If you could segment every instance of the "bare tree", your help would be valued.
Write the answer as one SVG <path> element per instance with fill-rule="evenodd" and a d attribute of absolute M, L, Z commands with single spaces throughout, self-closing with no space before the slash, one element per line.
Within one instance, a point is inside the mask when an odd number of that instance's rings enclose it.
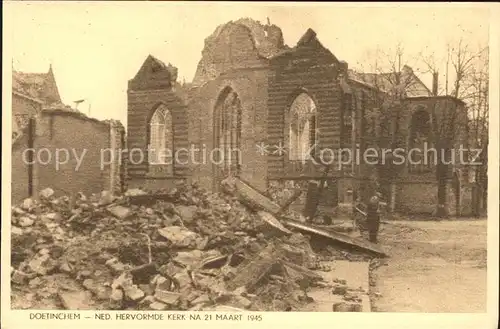
<path fill-rule="evenodd" d="M 446 61 L 445 86 L 431 92 L 427 90 L 428 94 L 452 96 L 456 101 L 439 101 L 435 98 L 430 107 L 430 139 L 437 151 L 437 157 L 435 166 L 438 194 L 436 214 L 439 217 L 447 216 L 446 202 L 448 181 L 452 178 L 452 161 L 456 155 L 452 154 L 453 149 L 457 146 L 457 142 L 469 142 L 464 139 L 471 130 L 476 134 L 475 141 L 487 141 L 485 130 L 487 107 L 485 100 L 487 71 L 476 72 L 477 60 L 485 51 L 476 52 L 471 51 L 469 45 L 460 39 L 456 44 L 448 44 L 446 58 L 439 61 L 432 53 L 427 57 L 421 54 L 419 62 L 423 63 L 429 74 L 438 75 L 439 62 Z M 405 112 L 406 99 L 420 85 L 420 81 L 406 61 L 404 49 L 399 42 L 391 53 L 378 50 L 371 57 L 375 59 L 372 63 L 371 72 L 359 75 L 380 92 L 372 92 L 376 106 L 368 113 L 361 113 L 364 120 L 381 123 L 390 121 L 391 127 L 385 130 L 390 135 L 390 147 L 395 148 L 405 145 L 405 140 L 401 140 L 402 130 L 407 128 L 399 126 L 401 114 Z M 475 114 L 472 127 L 468 122 L 467 114 L 460 100 L 464 100 L 470 112 L 469 99 L 476 99 L 474 108 Z M 379 124 L 379 133 L 371 132 L 373 146 L 378 147 L 384 145 L 384 129 Z M 394 179 L 398 171 L 391 167 L 389 171 Z M 456 198 L 459 198 L 459 188 L 455 188 Z M 478 180 L 483 180 L 481 171 L 478 175 Z M 457 214 L 460 212 L 457 201 Z M 449 85 L 453 86 L 450 91 Z"/>
<path fill-rule="evenodd" d="M 468 92 L 464 97 L 468 104 L 469 116 L 469 135 L 471 147 L 480 151 L 479 164 L 472 167 L 474 174 L 474 179 L 477 185 L 478 199 L 475 203 L 477 206 L 474 210 L 476 216 L 480 215 L 481 211 L 486 209 L 487 205 L 487 163 L 489 116 L 489 71 L 488 48 L 484 48 L 471 71 L 467 81 L 467 88 Z"/>
<path fill-rule="evenodd" d="M 401 116 L 405 112 L 404 108 L 407 104 L 403 100 L 408 96 L 408 92 L 419 82 L 408 63 L 402 44 L 398 43 L 395 48 L 389 51 L 377 50 L 366 55 L 371 60 L 365 61 L 372 65 L 362 65 L 360 72 L 353 76 L 371 87 L 362 90 L 362 101 L 368 98 L 373 106 L 366 108 L 364 103 L 361 107 L 361 129 L 368 138 L 359 144 L 362 151 L 367 146 L 378 149 L 389 148 L 395 149 L 404 145 L 405 141 L 402 132 L 405 128 L 400 126 Z M 393 203 L 395 195 L 395 188 L 394 181 L 399 174 L 403 166 L 395 166 L 391 159 L 385 158 L 385 162 L 378 165 L 374 173 L 371 168 L 366 175 L 375 176 L 376 184 Z"/>
<path fill-rule="evenodd" d="M 391 137 L 389 144 L 394 148 L 400 146 L 404 141 L 398 138 L 402 136 L 401 129 L 406 129 L 399 126 L 401 116 L 404 111 L 405 103 L 402 101 L 418 88 L 421 82 L 414 73 L 412 68 L 416 63 L 410 63 L 411 60 L 405 56 L 405 51 L 402 44 L 398 43 L 395 48 L 389 51 L 377 50 L 372 56 L 374 59 L 369 69 L 371 73 L 365 73 L 360 75 L 365 82 L 375 87 L 377 91 L 372 93 L 372 98 L 375 102 L 375 110 L 367 114 L 368 116 L 379 117 L 378 122 L 383 125 L 385 122 L 393 124 L 385 130 L 381 126 L 381 133 L 377 139 L 377 144 L 381 145 L 384 144 L 384 132 Z"/>
<path fill-rule="evenodd" d="M 431 138 L 437 150 L 436 177 L 438 185 L 438 201 L 436 215 L 440 217 L 446 216 L 447 183 L 450 178 L 450 158 L 452 158 L 452 150 L 458 140 L 464 141 L 464 135 L 469 135 L 472 129 L 476 135 L 472 142 L 476 143 L 482 137 L 484 141 L 484 125 L 487 120 L 484 115 L 487 110 L 487 105 L 484 101 L 485 83 L 485 71 L 476 72 L 477 61 L 485 53 L 484 49 L 476 53 L 472 52 L 467 44 L 461 40 L 455 45 L 448 45 L 448 51 L 446 61 L 445 85 L 444 94 L 462 100 L 466 105 L 465 110 L 469 111 L 469 118 L 473 111 L 472 120 L 467 118 L 467 113 L 461 112 L 458 103 L 435 103 L 431 108 Z M 435 57 L 432 53 L 429 57 L 421 55 L 422 61 L 428 69 L 428 73 L 438 74 L 438 66 Z M 453 82 L 453 88 L 448 95 L 448 87 L 450 78 Z M 456 199 L 460 192 L 456 190 Z M 447 69 L 451 62 L 451 70 Z"/>

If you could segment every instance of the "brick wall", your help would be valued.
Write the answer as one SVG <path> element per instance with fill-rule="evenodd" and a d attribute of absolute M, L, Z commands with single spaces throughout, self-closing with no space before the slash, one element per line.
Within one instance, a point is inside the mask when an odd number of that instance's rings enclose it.
<path fill-rule="evenodd" d="M 196 73 L 192 84 L 197 87 L 215 79 L 224 73 L 237 70 L 248 70 L 261 68 L 264 62 L 259 51 L 263 44 L 258 44 L 254 39 L 254 34 L 258 31 L 253 31 L 245 25 L 229 23 L 222 27 L 220 32 L 217 31 L 205 41 L 205 46 L 202 52 L 202 57 L 198 65 Z M 277 44 L 270 48 L 278 48 Z"/>
<path fill-rule="evenodd" d="M 431 214 L 435 211 L 437 203 L 437 193 L 438 189 L 436 180 L 431 177 L 417 179 L 416 175 L 406 176 L 406 179 L 397 183 L 396 212 L 411 214 Z M 471 184 L 463 184 L 460 189 L 460 207 L 458 216 L 470 216 L 472 213 L 472 194 L 473 192 Z M 451 216 L 457 216 L 455 191 L 450 181 L 447 186 L 447 197 L 446 206 Z"/>
<path fill-rule="evenodd" d="M 188 134 L 187 109 L 185 103 L 175 89 L 170 88 L 162 90 L 143 90 L 139 91 L 129 90 L 128 95 L 128 124 L 127 147 L 129 151 L 128 173 L 131 178 L 135 177 L 138 178 L 146 176 L 149 172 L 147 154 L 147 148 L 149 136 L 149 121 L 159 104 L 163 104 L 167 107 L 172 116 L 173 130 L 173 153 L 177 149 L 188 147 Z M 181 161 L 175 162 L 172 175 L 157 176 L 158 179 L 176 179 L 184 176 L 188 174 L 188 166 L 182 163 L 187 159 L 181 158 Z M 144 155 L 143 156 L 142 162 L 140 154 Z M 185 156 L 184 151 L 180 155 Z"/>
<path fill-rule="evenodd" d="M 435 111 L 438 122 L 441 120 L 451 121 L 452 116 L 454 116 L 453 112 L 456 112 L 456 130 L 454 147 L 458 149 L 460 145 L 467 147 L 467 131 L 466 127 L 467 123 L 466 111 L 462 102 L 450 97 L 437 97 L 433 98 L 423 97 L 407 99 L 402 105 L 403 110 L 400 119 L 400 135 L 405 142 L 405 146 L 408 147 L 409 139 L 409 129 L 412 116 L 416 111 L 421 109 L 429 113 L 429 115 Z M 467 174 L 467 170 L 462 170 L 462 176 L 459 178 L 464 182 L 468 180 Z M 457 162 L 455 167 L 465 169 Z M 458 155 L 456 160 L 459 160 Z"/>
<path fill-rule="evenodd" d="M 317 128 L 319 128 L 318 144 L 320 149 L 327 148 L 336 151 L 340 146 L 341 122 L 341 106 L 342 95 L 338 78 L 339 66 L 338 60 L 313 37 L 309 43 L 300 44 L 291 51 L 272 59 L 271 64 L 271 72 L 269 76 L 267 142 L 271 145 L 277 145 L 281 143 L 288 148 L 289 132 L 287 123 L 291 104 L 299 94 L 304 92 L 314 100 L 317 113 Z M 280 178 L 286 176 L 297 176 L 306 171 L 319 176 L 323 169 L 310 163 L 300 167 L 297 161 L 289 161 L 287 154 L 270 154 L 268 158 L 268 167 L 270 179 Z"/>
<path fill-rule="evenodd" d="M 241 102 L 242 109 L 241 138 L 241 177 L 249 182 L 255 187 L 264 191 L 266 187 L 266 172 L 267 162 L 266 156 L 258 153 L 256 147 L 257 143 L 265 140 L 267 125 L 267 69 L 248 71 L 234 71 L 223 75 L 207 83 L 196 91 L 196 95 L 190 100 L 189 109 L 190 143 L 200 149 L 204 148 L 209 152 L 214 149 L 214 110 L 220 95 L 227 88 L 231 88 L 238 96 Z M 192 165 L 193 178 L 206 188 L 215 188 L 213 178 L 214 168 L 210 162 L 201 163 Z"/>
<path fill-rule="evenodd" d="M 13 115 L 19 114 L 24 115 L 28 115 L 33 116 L 39 113 L 41 108 L 41 102 L 34 99 L 30 99 L 29 97 L 20 95 L 17 93 L 12 93 L 12 107 Z"/>
<path fill-rule="evenodd" d="M 88 118 L 78 113 L 61 111 L 45 111 L 36 120 L 34 137 L 35 161 L 33 168 L 33 191 L 36 197 L 37 192 L 47 187 L 52 188 L 58 195 L 82 192 L 86 194 L 97 193 L 103 190 L 113 190 L 118 193 L 121 189 L 121 167 L 116 156 L 112 165 L 108 163 L 113 152 L 110 147 L 122 148 L 118 136 L 112 146 L 111 135 L 119 136 L 124 127 L 115 123 L 112 130 L 109 123 Z M 22 164 L 22 152 L 28 147 L 27 136 L 13 144 L 13 174 L 12 179 L 13 193 L 13 202 L 18 202 L 24 198 L 28 197 L 28 182 L 26 165 Z M 59 165 L 57 165 L 56 154 L 59 154 Z M 68 150 L 69 158 L 66 153 L 61 150 Z M 77 158 L 81 159 L 79 168 Z"/>
<path fill-rule="evenodd" d="M 39 101 L 13 91 L 12 96 L 12 113 L 13 133 L 18 133 L 17 129 L 22 129 L 22 126 L 27 123 L 27 119 L 36 115 L 40 112 L 43 104 Z M 18 124 L 22 122 L 24 124 Z"/>
<path fill-rule="evenodd" d="M 237 94 L 241 102 L 241 143 L 240 147 L 241 161 L 241 177 L 249 182 L 258 189 L 265 190 L 267 184 L 266 179 L 267 163 L 265 155 L 258 154 L 256 150 L 257 143 L 264 142 L 267 130 L 267 96 L 268 74 L 268 61 L 259 54 L 259 45 L 255 43 L 253 33 L 248 27 L 237 24 L 228 24 L 222 31 L 206 43 L 193 83 L 197 88 L 193 91 L 189 106 L 189 120 L 190 142 L 199 148 L 206 148 L 209 152 L 215 147 L 214 140 L 214 111 L 222 92 L 229 88 Z M 217 188 L 216 178 L 214 177 L 215 167 L 210 163 L 200 163 L 192 166 L 193 178 L 206 188 Z"/>
<path fill-rule="evenodd" d="M 429 215 L 435 213 L 437 202 L 437 182 L 413 182 L 411 183 L 399 184 L 398 189 L 398 194 L 396 206 L 396 211 L 407 214 L 422 214 Z M 447 188 L 447 204 L 446 206 L 450 215 L 453 216 L 456 214 L 454 190 L 450 184 Z M 464 210 L 467 212 L 467 206 Z"/>
<path fill-rule="evenodd" d="M 19 202 L 29 196 L 28 184 L 29 178 L 28 170 L 29 170 L 28 166 L 24 160 L 23 162 L 23 152 L 28 144 L 28 134 L 24 134 L 17 139 L 12 146 L 12 175 L 11 188 L 12 202 L 15 203 Z"/>
<path fill-rule="evenodd" d="M 162 101 L 172 113 L 174 134 L 174 147 L 196 148 L 201 151 L 193 158 L 186 158 L 187 164 L 176 163 L 173 177 L 151 177 L 148 173 L 148 167 L 146 162 L 139 164 L 128 163 L 129 186 L 142 186 L 152 188 L 167 187 L 182 179 L 194 179 L 202 186 L 210 189 L 215 186 L 214 167 L 209 159 L 214 146 L 214 110 L 221 93 L 229 88 L 237 94 L 241 102 L 242 110 L 241 126 L 242 130 L 241 143 L 241 177 L 250 182 L 258 188 L 265 189 L 266 185 L 265 169 L 267 164 L 265 156 L 259 156 L 255 151 L 256 142 L 265 140 L 267 111 L 267 62 L 259 53 L 250 28 L 238 23 L 229 23 L 216 31 L 211 37 L 207 38 L 193 83 L 194 88 L 188 91 L 186 95 L 172 87 L 175 83 L 169 75 L 158 76 L 157 80 L 165 80 L 161 88 L 149 88 L 154 77 L 146 72 L 153 61 L 150 56 L 134 78 L 129 82 L 128 103 L 128 131 L 127 144 L 129 149 L 137 148 L 143 150 L 147 147 L 148 139 L 147 127 L 149 118 L 156 105 Z M 141 90 L 137 91 L 135 86 L 141 86 Z M 202 154 L 208 156 L 204 160 Z"/>

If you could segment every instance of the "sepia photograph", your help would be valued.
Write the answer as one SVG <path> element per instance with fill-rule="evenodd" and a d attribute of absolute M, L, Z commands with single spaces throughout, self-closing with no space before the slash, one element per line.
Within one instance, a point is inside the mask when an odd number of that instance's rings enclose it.
<path fill-rule="evenodd" d="M 498 181 L 491 183 L 488 152 L 498 152 L 498 143 L 490 138 L 490 110 L 490 6 L 422 3 L 418 6 L 299 3 L 65 2 L 21 2 L 6 3 L 6 13 L 10 18 L 3 35 L 9 41 L 9 58 L 4 52 L 4 94 L 3 139 L 11 140 L 11 153 L 4 144 L 3 158 L 9 157 L 10 197 L 2 231 L 2 249 L 8 249 L 10 264 L 9 298 L 11 311 L 28 310 L 32 320 L 80 320 L 79 311 L 122 311 L 113 320 L 152 319 L 163 311 L 175 311 L 180 320 L 184 311 L 220 311 L 224 320 L 238 320 L 242 312 L 388 312 L 419 313 L 487 313 L 487 279 L 489 195 L 498 192 Z"/>

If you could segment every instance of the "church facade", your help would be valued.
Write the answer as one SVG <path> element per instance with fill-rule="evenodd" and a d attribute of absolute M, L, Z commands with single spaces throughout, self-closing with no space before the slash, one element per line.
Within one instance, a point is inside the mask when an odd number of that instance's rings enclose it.
<path fill-rule="evenodd" d="M 355 73 L 348 69 L 348 65 L 323 46 L 313 30 L 308 29 L 294 47 L 285 46 L 281 28 L 270 24 L 264 25 L 248 18 L 220 25 L 206 40 L 193 82 L 185 85 L 177 82 L 177 67 L 161 62 L 150 54 L 136 75 L 128 83 L 128 114 L 127 147 L 130 151 L 127 166 L 130 187 L 140 186 L 153 189 L 166 187 L 177 181 L 195 181 L 206 189 L 217 190 L 222 179 L 229 175 L 236 175 L 263 192 L 273 184 L 291 184 L 323 176 L 325 166 L 315 159 L 327 159 L 332 169 L 328 172 L 329 182 L 325 200 L 333 205 L 343 202 L 348 190 L 367 190 L 368 184 L 362 183 L 374 175 L 381 181 L 394 210 L 419 211 L 405 208 L 406 197 L 425 186 L 435 186 L 436 179 L 431 165 L 415 166 L 404 164 L 398 168 L 398 178 L 384 179 L 375 166 L 357 162 L 343 163 L 335 151 L 398 146 L 408 148 L 429 138 L 432 113 L 445 107 L 453 108 L 463 121 L 464 103 L 450 97 L 437 97 L 416 77 L 411 68 L 405 67 L 401 76 L 410 76 L 414 81 L 404 96 L 392 105 L 387 106 L 390 90 L 373 82 L 373 76 Z M 467 138 L 462 136 L 453 142 Z"/>

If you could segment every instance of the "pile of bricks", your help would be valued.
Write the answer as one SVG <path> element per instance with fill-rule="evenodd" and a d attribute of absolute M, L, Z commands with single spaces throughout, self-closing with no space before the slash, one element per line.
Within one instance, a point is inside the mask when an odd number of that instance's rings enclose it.
<path fill-rule="evenodd" d="M 287 311 L 302 309 L 305 304 L 315 302 L 307 298 L 307 290 L 312 287 L 323 287 L 339 293 L 337 282 L 324 282 L 317 271 L 329 271 L 320 266 L 320 256 L 312 251 L 309 237 L 283 229 L 270 214 L 243 205 L 234 195 L 210 193 L 194 185 L 183 185 L 168 191 L 156 191 L 130 190 L 120 197 L 106 191 L 97 195 L 56 198 L 50 188 L 41 191 L 39 200 L 27 199 L 12 208 L 12 262 L 11 272 L 13 308 L 93 309 L 206 310 L 222 305 L 240 309 Z M 351 292 L 345 291 L 346 295 L 353 297 Z"/>

